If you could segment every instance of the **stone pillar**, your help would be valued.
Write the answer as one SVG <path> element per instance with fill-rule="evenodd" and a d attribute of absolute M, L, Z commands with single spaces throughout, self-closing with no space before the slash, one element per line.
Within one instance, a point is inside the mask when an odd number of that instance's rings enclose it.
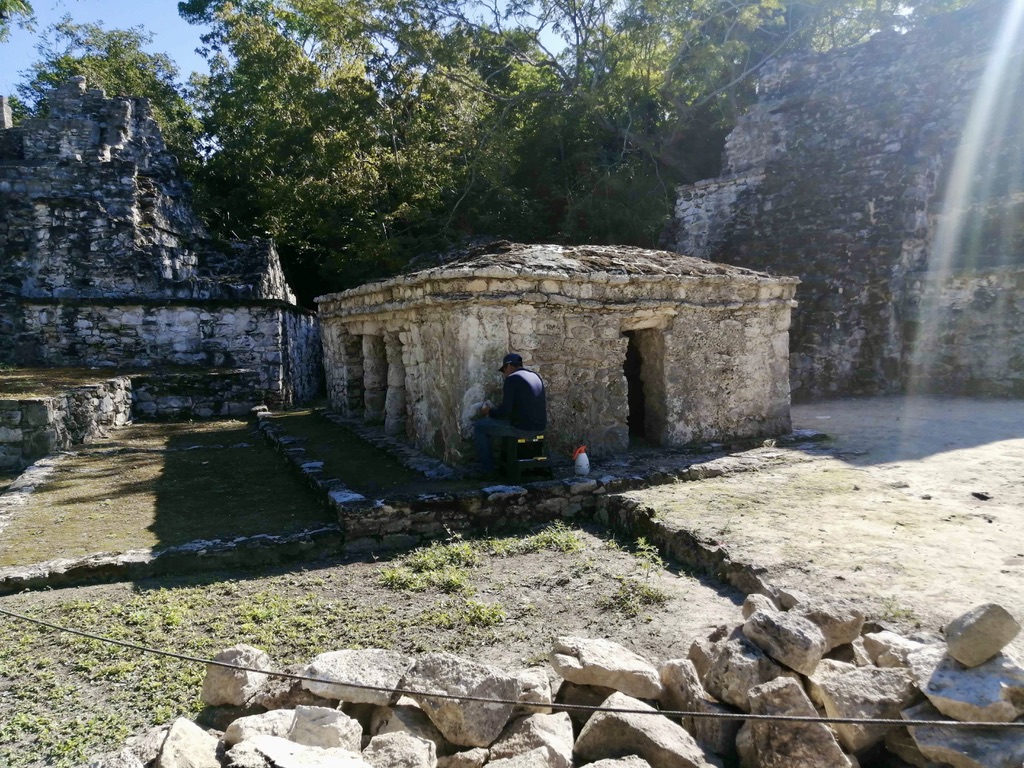
<path fill-rule="evenodd" d="M 387 388 L 385 402 L 385 433 L 394 436 L 404 436 L 406 431 L 406 387 L 405 382 L 406 374 L 403 359 L 403 346 L 397 333 L 386 335 L 385 341 L 387 368 Z"/>
<path fill-rule="evenodd" d="M 364 393 L 363 378 L 364 374 L 362 337 L 345 333 L 342 338 L 342 346 L 345 363 L 343 372 L 341 409 L 345 416 L 352 418 L 361 416 L 364 412 Z"/>
<path fill-rule="evenodd" d="M 364 421 L 368 423 L 380 423 L 384 421 L 388 368 L 386 349 L 383 336 L 375 335 L 363 335 L 362 340 L 363 367 Z"/>
<path fill-rule="evenodd" d="M 8 97 L 0 96 L 0 129 L 8 129 L 13 127 L 13 115 Z"/>

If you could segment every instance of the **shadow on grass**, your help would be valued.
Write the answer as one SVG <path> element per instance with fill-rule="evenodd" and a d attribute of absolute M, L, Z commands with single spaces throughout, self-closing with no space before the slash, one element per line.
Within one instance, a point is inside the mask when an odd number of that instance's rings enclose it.
<path fill-rule="evenodd" d="M 162 469 L 154 483 L 155 516 L 149 528 L 161 546 L 171 546 L 197 540 L 221 539 L 265 534 L 280 535 L 337 522 L 335 515 L 315 500 L 312 493 L 284 465 L 281 459 L 249 425 L 231 422 L 216 431 L 197 432 L 188 429 L 188 425 L 177 425 L 166 444 Z"/>
<path fill-rule="evenodd" d="M 192 424 L 144 424 L 117 431 L 114 438 L 94 443 L 62 458 L 53 474 L 33 492 L 29 504 L 20 510 L 0 541 L 0 566 L 22 565 L 60 558 L 72 558 L 144 548 L 165 548 L 199 540 L 227 539 L 262 534 L 286 534 L 337 522 L 334 514 L 323 506 L 251 427 L 237 420 Z"/>

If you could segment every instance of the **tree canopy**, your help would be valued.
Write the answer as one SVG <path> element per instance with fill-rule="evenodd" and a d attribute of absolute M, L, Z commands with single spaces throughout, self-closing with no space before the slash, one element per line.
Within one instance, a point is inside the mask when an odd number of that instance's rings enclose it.
<path fill-rule="evenodd" d="M 37 111 L 47 88 L 73 74 L 83 74 L 111 91 L 150 96 L 171 144 L 188 162 L 198 209 L 215 231 L 227 236 L 270 235 L 277 240 L 290 281 L 304 298 L 394 272 L 415 255 L 482 234 L 526 241 L 654 245 L 672 207 L 675 185 L 717 174 L 725 134 L 755 97 L 753 75 L 768 57 L 794 51 L 819 50 L 859 43 L 875 30 L 908 28 L 929 14 L 949 9 L 961 0 L 927 0 L 911 5 L 890 0 L 486 0 L 187 0 L 178 4 L 181 16 L 210 30 L 202 42 L 210 73 L 180 86 L 172 61 L 142 49 L 150 40 L 143 29 L 109 31 L 67 20 L 53 28 L 20 94 Z"/>

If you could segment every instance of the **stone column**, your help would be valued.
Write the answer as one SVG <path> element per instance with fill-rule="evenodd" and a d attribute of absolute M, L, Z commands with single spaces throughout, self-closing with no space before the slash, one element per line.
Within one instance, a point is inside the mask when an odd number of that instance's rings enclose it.
<path fill-rule="evenodd" d="M 6 129 L 13 128 L 13 115 L 8 97 L 0 96 L 0 129 Z"/>
<path fill-rule="evenodd" d="M 364 373 L 363 356 L 363 344 L 362 337 L 350 334 L 345 332 L 342 338 L 342 346 L 345 362 L 342 377 L 342 399 L 340 405 L 345 416 L 352 418 L 361 416 L 364 411 L 364 394 L 363 377 Z"/>
<path fill-rule="evenodd" d="M 390 333 L 385 338 L 387 369 L 387 387 L 385 403 L 385 433 L 394 436 L 404 436 L 406 432 L 406 387 L 405 382 L 406 374 L 403 359 L 403 346 L 397 333 Z"/>
<path fill-rule="evenodd" d="M 384 337 L 377 335 L 363 335 L 362 340 L 363 367 L 364 412 L 363 417 L 365 422 L 378 424 L 384 421 L 387 386 L 388 364 Z"/>

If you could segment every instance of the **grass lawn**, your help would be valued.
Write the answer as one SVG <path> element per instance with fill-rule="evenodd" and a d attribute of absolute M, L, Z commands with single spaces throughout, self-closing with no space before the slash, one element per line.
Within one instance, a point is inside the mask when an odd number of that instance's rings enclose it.
<path fill-rule="evenodd" d="M 480 487 L 481 482 L 470 480 L 432 480 L 413 470 L 404 467 L 388 453 L 370 444 L 351 431 L 328 420 L 321 414 L 308 410 L 297 410 L 275 414 L 272 418 L 288 435 L 302 440 L 311 460 L 324 461 L 324 477 L 338 478 L 351 488 L 370 497 L 408 493 L 432 492 L 441 493 Z"/>
<path fill-rule="evenodd" d="M 320 504 L 251 425 L 240 421 L 216 421 L 199 423 L 134 425 L 114 432 L 112 437 L 87 445 L 64 457 L 48 481 L 36 488 L 27 507 L 20 510 L 0 542 L 0 566 L 21 565 L 62 557 L 77 557 L 99 552 L 118 552 L 136 548 L 173 546 L 191 541 L 296 531 L 336 521 L 335 516 Z"/>

